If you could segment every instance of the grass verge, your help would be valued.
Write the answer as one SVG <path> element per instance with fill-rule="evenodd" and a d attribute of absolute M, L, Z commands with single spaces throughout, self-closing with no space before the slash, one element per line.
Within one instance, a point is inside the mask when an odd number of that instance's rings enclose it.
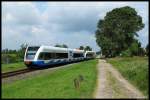
<path fill-rule="evenodd" d="M 2 98 L 92 98 L 92 96 L 95 86 L 97 74 L 96 66 L 98 61 L 96 60 L 88 60 L 90 61 L 86 61 L 71 65 L 66 65 L 69 67 L 67 67 L 53 71 L 47 73 L 36 75 L 38 76 L 32 76 L 29 78 L 21 80 L 19 80 L 15 82 L 7 84 L 2 84 Z M 83 77 L 83 81 L 80 83 L 80 87 L 79 89 L 75 89 L 74 84 L 74 79 L 78 77 L 80 75 L 84 76 Z"/>
<path fill-rule="evenodd" d="M 25 66 L 24 62 L 18 62 L 18 63 L 4 64 L 2 64 L 2 68 L 1 66 L 2 72 L 6 72 L 13 71 L 25 68 L 27 67 Z"/>
<path fill-rule="evenodd" d="M 148 57 L 127 57 L 123 58 L 114 58 L 108 59 L 106 60 L 110 63 L 121 72 L 121 74 L 135 86 L 140 90 L 142 91 L 145 96 L 148 96 L 148 78 L 149 80 L 148 71 Z"/>

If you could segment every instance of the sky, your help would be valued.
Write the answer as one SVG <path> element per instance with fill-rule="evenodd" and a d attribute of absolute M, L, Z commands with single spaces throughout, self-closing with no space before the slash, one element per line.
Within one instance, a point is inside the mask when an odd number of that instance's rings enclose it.
<path fill-rule="evenodd" d="M 101 19 L 103 19 L 107 12 L 113 10 L 111 9 L 127 6 L 133 7 L 142 18 L 145 25 L 143 29 L 138 32 L 139 37 L 138 38 L 142 45 L 142 47 L 145 47 L 148 43 L 148 37 L 149 33 L 148 29 L 149 25 L 148 20 L 149 22 L 148 15 L 149 17 L 148 8 L 148 2 L 2 2 L 2 49 L 8 48 L 9 49 L 19 49 L 21 44 L 26 43 L 30 45 L 48 45 L 53 46 L 57 44 L 64 44 L 68 45 L 69 48 L 78 48 L 82 45 L 87 46 L 87 45 L 91 47 L 95 51 L 99 51 L 100 49 L 97 44 L 96 42 L 95 33 L 97 25 L 97 22 Z"/>

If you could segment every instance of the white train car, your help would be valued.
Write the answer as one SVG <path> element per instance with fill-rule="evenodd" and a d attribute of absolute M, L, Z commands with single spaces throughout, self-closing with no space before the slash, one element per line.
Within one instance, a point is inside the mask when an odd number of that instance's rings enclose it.
<path fill-rule="evenodd" d="M 84 60 L 85 59 L 84 56 L 84 52 L 83 50 L 79 50 L 67 48 L 54 47 L 50 46 L 31 46 L 27 47 L 27 48 L 25 52 L 24 59 L 24 63 L 29 67 L 34 67 L 36 68 L 43 67 L 51 65 L 66 63 L 71 62 Z"/>
<path fill-rule="evenodd" d="M 86 51 L 84 55 L 85 58 L 88 59 L 92 59 L 96 57 L 96 53 L 93 51 Z"/>
<path fill-rule="evenodd" d="M 84 50 L 81 50 L 73 49 L 73 56 L 72 56 L 74 61 L 77 61 L 84 60 Z"/>

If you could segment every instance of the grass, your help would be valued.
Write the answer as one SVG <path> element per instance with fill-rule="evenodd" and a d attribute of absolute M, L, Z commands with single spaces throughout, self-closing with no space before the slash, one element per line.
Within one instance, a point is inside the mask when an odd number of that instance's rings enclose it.
<path fill-rule="evenodd" d="M 1 66 L 2 72 L 6 72 L 13 71 L 25 68 L 27 67 L 25 66 L 24 62 L 18 62 L 18 63 L 4 64 L 2 64 L 2 68 Z"/>
<path fill-rule="evenodd" d="M 108 59 L 106 60 L 114 66 L 114 67 L 118 69 L 125 78 L 131 82 L 131 84 L 135 85 L 138 89 L 142 91 L 145 96 L 148 96 L 148 78 L 149 80 L 148 71 L 148 57 L 128 57 L 122 58 L 119 57 L 115 58 Z"/>
<path fill-rule="evenodd" d="M 62 68 L 57 70 L 42 74 L 40 74 L 36 76 L 32 76 L 29 78 L 24 79 L 16 81 L 16 82 L 6 84 L 2 84 L 2 98 L 92 98 L 96 83 L 97 72 L 96 68 L 97 60 L 88 60 L 90 61 L 86 61 L 71 65 L 68 65 L 68 67 Z M 74 79 L 78 77 L 80 75 L 82 75 L 84 79 L 80 84 L 80 88 L 79 89 L 75 89 L 74 84 Z"/>

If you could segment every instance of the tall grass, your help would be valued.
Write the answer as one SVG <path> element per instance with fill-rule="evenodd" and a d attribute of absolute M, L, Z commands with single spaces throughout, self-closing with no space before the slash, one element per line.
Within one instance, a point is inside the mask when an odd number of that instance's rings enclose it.
<path fill-rule="evenodd" d="M 2 71 L 2 72 L 6 72 L 13 71 L 25 68 L 27 67 L 25 66 L 24 62 L 18 62 L 18 63 L 4 64 L 3 63 L 1 67 Z"/>
<path fill-rule="evenodd" d="M 121 72 L 122 75 L 133 84 L 140 90 L 142 91 L 144 95 L 148 96 L 148 78 L 149 80 L 148 71 L 148 58 L 146 57 L 126 57 L 124 58 L 114 58 L 108 59 L 109 64 L 110 63 Z"/>

